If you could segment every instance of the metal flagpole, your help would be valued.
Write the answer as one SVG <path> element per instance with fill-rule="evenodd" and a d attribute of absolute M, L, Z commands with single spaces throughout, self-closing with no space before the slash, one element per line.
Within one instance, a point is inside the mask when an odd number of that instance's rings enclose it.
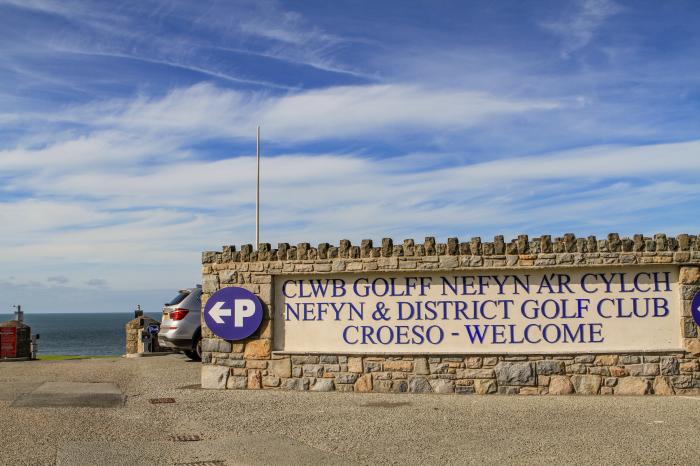
<path fill-rule="evenodd" d="M 257 166 L 256 193 L 256 229 L 255 246 L 255 250 L 258 250 L 260 242 L 260 177 L 260 126 L 257 126 L 256 150 Z"/>

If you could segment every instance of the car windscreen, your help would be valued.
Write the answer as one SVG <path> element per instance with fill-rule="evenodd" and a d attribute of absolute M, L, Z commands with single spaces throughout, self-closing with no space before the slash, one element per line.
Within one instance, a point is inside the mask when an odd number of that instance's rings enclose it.
<path fill-rule="evenodd" d="M 178 295 L 164 305 L 168 306 L 176 305 L 182 302 L 190 293 L 190 291 L 186 290 L 182 290 L 184 291 L 180 291 Z"/>

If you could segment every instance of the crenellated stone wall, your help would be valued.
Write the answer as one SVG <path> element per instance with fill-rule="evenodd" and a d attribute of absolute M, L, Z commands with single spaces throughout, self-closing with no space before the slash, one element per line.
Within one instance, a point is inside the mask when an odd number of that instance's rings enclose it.
<path fill-rule="evenodd" d="M 203 252 L 203 303 L 219 288 L 238 285 L 255 293 L 263 303 L 265 314 L 261 327 L 251 338 L 240 342 L 230 342 L 215 337 L 203 322 L 203 351 L 202 384 L 203 388 L 256 389 L 286 389 L 320 391 L 455 393 L 462 394 L 659 394 L 700 394 L 700 339 L 690 311 L 690 301 L 700 286 L 700 237 L 684 234 L 672 238 L 660 233 L 649 238 L 639 234 L 627 239 L 611 232 L 605 240 L 594 237 L 576 238 L 572 233 L 553 240 L 549 235 L 531 239 L 524 234 L 507 242 L 499 235 L 491 242 L 483 242 L 477 237 L 465 242 L 450 237 L 446 243 L 438 243 L 430 236 L 422 244 L 408 239 L 397 245 L 387 237 L 376 248 L 372 240 L 363 240 L 358 247 L 343 239 L 336 247 L 323 242 L 315 248 L 304 242 L 294 246 L 281 242 L 276 249 L 263 242 L 256 252 L 251 245 L 244 245 L 239 252 L 234 246 L 225 246 L 222 252 Z M 677 267 L 682 318 L 678 328 L 683 338 L 683 349 L 678 351 L 599 354 L 492 354 L 412 354 L 408 355 L 284 353 L 273 351 L 274 277 L 288 275 L 311 274 L 315 276 L 387 272 L 557 269 L 599 266 L 633 269 L 651 264 Z"/>

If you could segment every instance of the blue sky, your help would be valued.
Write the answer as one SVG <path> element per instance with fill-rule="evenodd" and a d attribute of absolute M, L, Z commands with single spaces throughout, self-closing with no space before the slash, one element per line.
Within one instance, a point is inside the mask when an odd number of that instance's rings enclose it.
<path fill-rule="evenodd" d="M 266 242 L 332 242 L 363 239 L 471 236 L 563 234 L 697 233 L 700 189 L 700 3 L 692 1 L 333 1 L 154 1 L 0 0 L 0 292 L 0 313 L 21 302 L 28 312 L 131 310 L 137 303 L 154 312 L 174 290 L 200 281 L 200 251 L 254 242 L 255 126 L 261 124 L 263 133 L 262 240 Z"/>

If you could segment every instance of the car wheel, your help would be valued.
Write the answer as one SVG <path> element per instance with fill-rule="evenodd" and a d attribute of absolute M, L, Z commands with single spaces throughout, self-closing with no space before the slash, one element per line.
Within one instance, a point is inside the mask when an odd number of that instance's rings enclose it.
<path fill-rule="evenodd" d="M 202 349 L 202 341 L 200 336 L 198 336 L 195 342 L 193 350 L 184 351 L 185 355 L 189 358 L 194 361 L 201 361 Z"/>

